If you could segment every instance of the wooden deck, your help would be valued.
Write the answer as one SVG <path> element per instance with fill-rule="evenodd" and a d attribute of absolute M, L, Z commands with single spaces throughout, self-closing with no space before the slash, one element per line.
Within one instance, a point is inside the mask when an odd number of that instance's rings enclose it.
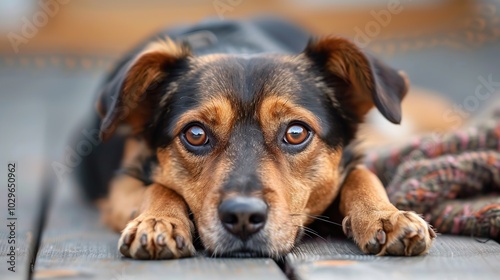
<path fill-rule="evenodd" d="M 280 268 L 272 259 L 216 259 L 200 256 L 189 259 L 158 261 L 138 261 L 122 258 L 116 248 L 118 235 L 111 232 L 98 223 L 98 212 L 78 198 L 78 193 L 69 185 L 61 185 L 57 191 L 48 213 L 48 218 L 36 260 L 34 279 L 45 279 L 59 277 L 65 279 L 223 279 L 286 279 L 291 276 L 300 279 L 330 279 L 334 276 L 350 279 L 370 278 L 377 277 L 387 279 L 445 279 L 449 278 L 478 279 L 496 279 L 500 273 L 500 245 L 493 241 L 482 243 L 469 237 L 440 236 L 428 256 L 410 258 L 402 257 L 380 257 L 364 255 L 352 242 L 345 240 L 317 240 L 305 243 L 288 255 Z"/>
<path fill-rule="evenodd" d="M 112 232 L 98 223 L 98 211 L 82 200 L 78 190 L 70 184 L 57 185 L 52 191 L 54 195 L 47 210 L 47 220 L 41 238 L 32 277 L 38 279 L 221 279 L 330 279 L 334 276 L 346 279 L 497 279 L 500 274 L 500 245 L 492 240 L 484 243 L 472 238 L 452 236 L 438 236 L 435 245 L 427 256 L 410 258 L 404 257 L 380 257 L 365 255 L 350 241 L 341 239 L 315 240 L 301 244 L 279 264 L 270 259 L 216 259 L 204 257 L 201 253 L 198 257 L 188 259 L 159 261 L 139 261 L 122 258 L 116 248 L 118 234 Z M 10 277 L 4 279 L 25 279 L 26 274 L 16 274 L 17 278 L 2 272 L 0 275 Z M 25 265 L 29 262 L 29 258 L 24 258 L 20 261 Z M 23 242 L 32 243 L 32 239 Z"/>

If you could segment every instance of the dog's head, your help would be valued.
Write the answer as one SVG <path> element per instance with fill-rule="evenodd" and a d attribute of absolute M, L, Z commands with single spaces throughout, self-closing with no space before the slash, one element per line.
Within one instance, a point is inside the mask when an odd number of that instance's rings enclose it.
<path fill-rule="evenodd" d="M 338 193 L 340 176 L 339 166 L 344 147 L 355 137 L 357 127 L 367 112 L 374 106 L 390 121 L 397 123 L 401 120 L 400 103 L 406 92 L 408 85 L 404 75 L 368 56 L 347 40 L 335 36 L 311 41 L 303 53 L 296 55 L 267 54 L 247 56 L 220 54 L 194 56 L 186 49 L 170 41 L 153 43 L 121 70 L 109 84 L 107 91 L 116 91 L 116 98 L 109 104 L 101 105 L 100 111 L 104 117 L 101 134 L 104 139 L 110 137 L 117 126 L 125 122 L 132 128 L 134 133 L 142 135 L 156 153 L 159 164 L 153 179 L 180 194 L 191 210 L 202 241 L 208 251 L 216 255 L 277 256 L 289 251 L 313 215 L 317 215 L 324 211 Z"/>

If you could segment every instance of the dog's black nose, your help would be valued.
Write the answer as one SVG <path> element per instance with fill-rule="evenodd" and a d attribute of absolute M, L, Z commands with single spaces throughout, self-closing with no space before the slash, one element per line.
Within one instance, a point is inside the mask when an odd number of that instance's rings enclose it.
<path fill-rule="evenodd" d="M 224 200 L 220 205 L 218 209 L 220 219 L 225 228 L 234 235 L 238 236 L 241 240 L 245 240 L 250 236 L 263 228 L 267 219 L 267 205 L 263 200 L 255 197 L 245 197 L 239 196 Z"/>

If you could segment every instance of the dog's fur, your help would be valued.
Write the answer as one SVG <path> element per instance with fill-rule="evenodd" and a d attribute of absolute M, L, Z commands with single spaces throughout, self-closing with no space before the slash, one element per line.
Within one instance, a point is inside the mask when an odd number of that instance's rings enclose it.
<path fill-rule="evenodd" d="M 196 231 L 208 253 L 215 256 L 281 256 L 289 252 L 301 237 L 306 226 L 338 199 L 344 232 L 354 240 L 364 252 L 381 255 L 387 254 L 412 256 L 427 253 L 435 234 L 425 221 L 415 213 L 397 210 L 389 201 L 384 188 L 376 176 L 359 164 L 353 145 L 358 126 L 371 108 L 376 107 L 390 122 L 399 123 L 401 119 L 400 103 L 409 87 L 405 73 L 396 71 L 364 53 L 350 41 L 339 37 L 325 37 L 312 40 L 304 51 L 298 54 L 242 54 L 212 53 L 194 56 L 188 47 L 168 39 L 152 41 L 118 67 L 107 82 L 97 106 L 102 119 L 101 138 L 107 141 L 122 124 L 131 129 L 125 145 L 121 171 L 113 180 L 103 216 L 109 227 L 122 232 L 118 248 L 124 256 L 140 259 L 166 259 L 192 256 L 195 252 L 193 240 Z M 222 201 L 235 196 L 256 197 L 267 204 L 268 217 L 263 229 L 243 240 L 227 231 L 219 219 L 218 208 Z M 209 140 L 202 146 L 193 146 L 186 141 L 186 130 L 194 124 L 203 128 Z M 298 124 L 308 132 L 303 143 L 293 145 L 283 140 L 288 126 Z"/>

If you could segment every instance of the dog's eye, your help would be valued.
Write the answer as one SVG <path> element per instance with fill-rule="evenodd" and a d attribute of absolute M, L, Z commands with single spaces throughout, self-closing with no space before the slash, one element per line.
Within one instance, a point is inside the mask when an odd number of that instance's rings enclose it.
<path fill-rule="evenodd" d="M 206 133 L 204 129 L 201 127 L 197 125 L 191 125 L 185 132 L 185 138 L 188 143 L 193 146 L 200 146 L 205 144 L 208 142 L 208 138 Z"/>
<path fill-rule="evenodd" d="M 304 142 L 308 139 L 310 134 L 310 130 L 308 128 L 301 124 L 290 124 L 286 130 L 285 137 L 284 135 L 284 140 L 287 144 L 296 145 L 302 144 Z"/>

